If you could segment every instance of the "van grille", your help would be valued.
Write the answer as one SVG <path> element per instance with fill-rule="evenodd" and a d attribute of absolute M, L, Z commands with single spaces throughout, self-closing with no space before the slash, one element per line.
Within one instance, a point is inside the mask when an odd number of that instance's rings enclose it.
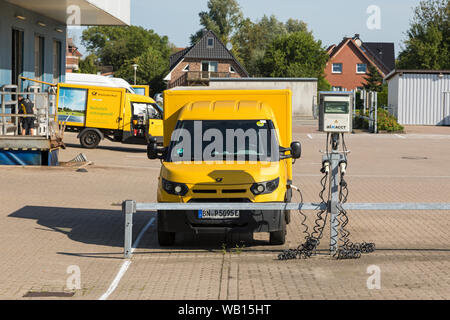
<path fill-rule="evenodd" d="M 230 189 L 226 190 L 222 190 L 222 193 L 227 194 L 242 193 L 246 193 L 246 190 L 244 189 Z"/>
<path fill-rule="evenodd" d="M 248 199 L 242 198 L 207 198 L 203 199 L 192 199 L 188 202 L 191 203 L 248 203 L 252 202 Z"/>
<path fill-rule="evenodd" d="M 204 190 L 193 190 L 193 193 L 200 194 L 214 194 L 218 192 L 216 190 L 208 189 L 210 190 L 206 189 Z"/>

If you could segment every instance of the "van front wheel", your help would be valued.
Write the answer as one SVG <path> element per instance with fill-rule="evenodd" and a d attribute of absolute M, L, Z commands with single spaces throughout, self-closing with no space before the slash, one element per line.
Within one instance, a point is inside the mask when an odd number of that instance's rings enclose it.
<path fill-rule="evenodd" d="M 85 148 L 92 149 L 96 148 L 99 144 L 101 139 L 100 135 L 95 131 L 91 130 L 86 130 L 80 137 L 80 141 L 81 145 Z"/>
<path fill-rule="evenodd" d="M 281 230 L 272 232 L 270 232 L 270 245 L 281 245 L 285 244 L 286 240 L 287 229 L 286 226 L 286 220 L 285 213 L 283 212 L 281 217 L 280 218 L 281 226 Z"/>
<path fill-rule="evenodd" d="M 158 223 L 157 228 L 158 238 L 158 242 L 160 246 L 171 246 L 174 244 L 175 240 L 175 233 L 173 232 L 169 232 L 163 231 L 161 227 L 163 218 L 161 213 L 159 211 L 158 214 Z"/>

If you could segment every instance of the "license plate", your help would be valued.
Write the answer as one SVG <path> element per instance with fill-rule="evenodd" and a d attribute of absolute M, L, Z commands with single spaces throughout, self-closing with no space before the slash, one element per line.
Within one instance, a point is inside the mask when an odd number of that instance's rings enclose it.
<path fill-rule="evenodd" d="M 238 219 L 240 216 L 240 211 L 238 210 L 234 210 L 221 209 L 217 210 L 199 210 L 198 213 L 198 218 L 201 219 Z"/>

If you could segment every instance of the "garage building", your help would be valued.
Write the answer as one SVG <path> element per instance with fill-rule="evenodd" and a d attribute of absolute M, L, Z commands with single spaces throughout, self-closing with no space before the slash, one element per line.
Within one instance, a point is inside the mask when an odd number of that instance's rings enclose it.
<path fill-rule="evenodd" d="M 397 118 L 399 123 L 403 125 L 450 125 L 450 70 L 437 71 L 431 70 L 395 70 L 385 77 L 388 84 L 388 101 L 389 107 L 392 112 Z"/>

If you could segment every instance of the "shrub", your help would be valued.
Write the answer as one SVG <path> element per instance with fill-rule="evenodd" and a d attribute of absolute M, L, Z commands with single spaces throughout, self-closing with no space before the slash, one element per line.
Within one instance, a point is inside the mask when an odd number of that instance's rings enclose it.
<path fill-rule="evenodd" d="M 385 130 L 389 132 L 402 131 L 404 130 L 404 127 L 400 125 L 397 121 L 397 119 L 386 110 L 379 108 L 378 111 L 378 119 L 377 123 L 378 127 L 378 130 Z"/>
<path fill-rule="evenodd" d="M 377 117 L 377 122 L 378 130 L 381 131 L 394 132 L 399 131 L 403 131 L 404 127 L 399 124 L 394 116 L 392 115 L 386 110 L 379 107 Z M 369 121 L 358 116 L 355 120 L 355 128 L 362 129 L 369 129 Z M 358 115 L 363 112 L 357 109 L 356 114 Z M 367 110 L 364 116 L 369 116 L 369 112 Z"/>

